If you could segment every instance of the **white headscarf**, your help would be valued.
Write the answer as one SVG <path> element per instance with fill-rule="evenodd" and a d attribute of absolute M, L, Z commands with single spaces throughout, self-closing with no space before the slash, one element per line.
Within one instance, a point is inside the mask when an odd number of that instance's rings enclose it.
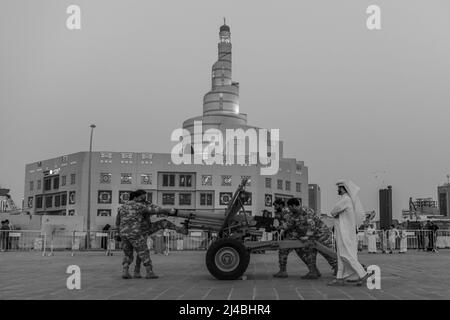
<path fill-rule="evenodd" d="M 359 227 L 363 222 L 365 218 L 365 215 L 364 210 L 358 195 L 357 195 L 360 189 L 357 185 L 350 180 L 346 181 L 348 180 L 341 179 L 335 184 L 338 186 L 343 186 L 346 190 L 348 194 L 352 201 L 355 217 L 356 226 Z"/>

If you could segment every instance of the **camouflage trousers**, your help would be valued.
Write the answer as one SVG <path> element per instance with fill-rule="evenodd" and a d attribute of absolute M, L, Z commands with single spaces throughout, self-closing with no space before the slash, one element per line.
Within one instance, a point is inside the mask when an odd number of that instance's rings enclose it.
<path fill-rule="evenodd" d="M 288 256 L 291 251 L 295 251 L 299 257 L 305 264 L 308 268 L 310 273 L 319 273 L 316 263 L 318 250 L 314 248 L 310 248 L 306 247 L 307 248 L 287 249 L 279 249 L 279 264 L 280 270 L 286 270 Z M 331 235 L 322 235 L 322 236 L 314 240 L 319 242 L 323 245 L 333 249 Z M 333 269 L 337 269 L 337 259 L 319 251 L 319 252 L 325 259 Z"/>
<path fill-rule="evenodd" d="M 162 219 L 152 223 L 148 231 L 145 235 L 146 240 L 148 238 L 147 237 L 156 232 L 163 229 L 169 229 L 174 230 L 180 233 L 184 232 L 184 228 L 176 226 L 176 225 L 169 221 L 165 219 Z M 140 268 L 139 267 L 142 261 L 141 257 L 137 254 L 136 263 L 136 268 Z M 151 262 L 150 260 L 150 264 L 151 266 Z M 145 267 L 145 262 L 144 265 Z"/>
<path fill-rule="evenodd" d="M 144 267 L 152 267 L 152 262 L 150 256 L 150 252 L 147 245 L 147 237 L 143 235 L 139 236 L 133 237 L 122 237 L 122 247 L 124 252 L 124 256 L 122 264 L 124 267 L 128 267 L 133 261 L 133 251 L 136 251 L 137 258 L 136 261 L 136 265 L 140 265 L 142 260 Z"/>

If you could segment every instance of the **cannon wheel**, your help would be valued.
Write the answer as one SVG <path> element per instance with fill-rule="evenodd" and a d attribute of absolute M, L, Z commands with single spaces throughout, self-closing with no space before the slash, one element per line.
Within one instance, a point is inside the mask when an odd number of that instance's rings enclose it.
<path fill-rule="evenodd" d="M 211 275 L 220 280 L 235 280 L 242 276 L 248 267 L 250 259 L 250 254 L 245 247 L 242 242 L 231 238 L 222 238 L 213 242 L 208 249 L 206 255 L 206 265 Z"/>

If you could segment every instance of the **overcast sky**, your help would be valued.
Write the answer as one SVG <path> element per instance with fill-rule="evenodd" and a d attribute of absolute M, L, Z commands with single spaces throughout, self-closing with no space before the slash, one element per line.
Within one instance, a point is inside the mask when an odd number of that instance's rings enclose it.
<path fill-rule="evenodd" d="M 184 1 L 52 0 L 44 1 L 2 0 L 0 11 L 0 184 L 11 189 L 14 200 L 19 204 L 23 194 L 25 164 L 36 161 L 88 149 L 90 124 L 96 123 L 94 150 L 167 152 L 171 151 L 170 133 L 187 118 L 202 114 L 202 97 L 210 88 L 211 65 L 217 60 L 218 30 L 225 16 L 231 28 L 233 49 L 233 80 L 240 82 L 240 111 L 248 114 L 249 124 L 267 128 L 279 128 L 281 137 L 285 142 L 285 155 L 304 161 L 309 168 L 310 183 L 318 183 L 322 189 L 322 209 L 328 213 L 336 199 L 335 183 L 338 178 L 349 178 L 361 187 L 361 198 L 366 210 L 378 210 L 378 187 L 393 185 L 394 216 L 400 216 L 401 208 L 408 208 L 408 197 L 437 197 L 437 186 L 445 182 L 450 164 L 450 1 L 436 0 L 254 1 L 226 1 L 196 0 Z M 82 12 L 82 30 L 72 32 L 66 28 L 66 8 L 71 4 L 80 5 Z M 371 3 L 381 6 L 382 31 L 369 31 L 366 27 L 366 9 Z"/>

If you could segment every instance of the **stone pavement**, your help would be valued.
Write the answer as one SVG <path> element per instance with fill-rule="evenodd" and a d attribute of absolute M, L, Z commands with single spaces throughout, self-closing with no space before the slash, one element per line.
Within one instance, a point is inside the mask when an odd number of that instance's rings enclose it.
<path fill-rule="evenodd" d="M 272 274 L 278 270 L 276 252 L 269 252 L 265 254 L 253 254 L 246 275 L 248 280 L 220 281 L 212 277 L 206 269 L 204 251 L 192 251 L 172 252 L 169 256 L 152 255 L 155 272 L 161 276 L 155 280 L 137 279 L 125 280 L 121 279 L 121 263 L 122 253 L 117 252 L 112 256 L 106 256 L 99 252 L 81 252 L 72 257 L 69 252 L 57 252 L 52 257 L 42 257 L 38 252 L 0 252 L 0 299 L 187 299 L 245 300 L 300 299 L 348 299 L 353 300 L 370 299 L 450 299 L 450 250 L 442 250 L 436 254 L 412 251 L 402 255 L 396 254 L 392 255 L 380 254 L 374 255 L 360 254 L 360 261 L 367 265 L 377 264 L 381 269 L 381 290 L 349 285 L 342 287 L 329 287 L 325 284 L 332 279 L 331 271 L 323 258 L 318 255 L 318 264 L 323 276 L 318 280 L 301 280 L 300 275 L 306 273 L 306 268 L 293 252 L 289 257 L 288 269 L 290 277 L 286 279 L 273 279 Z M 78 265 L 81 269 L 81 290 L 68 290 L 66 286 L 66 270 L 69 265 Z"/>

